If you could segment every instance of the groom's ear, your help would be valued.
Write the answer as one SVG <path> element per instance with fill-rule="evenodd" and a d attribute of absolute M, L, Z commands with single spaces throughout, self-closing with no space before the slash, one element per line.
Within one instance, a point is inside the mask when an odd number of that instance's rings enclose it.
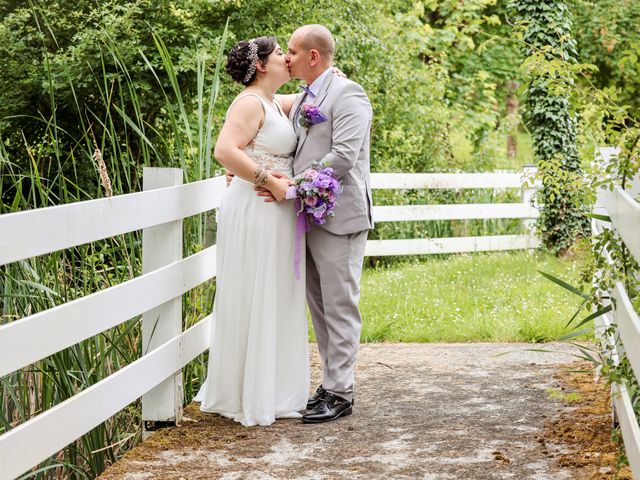
<path fill-rule="evenodd" d="M 318 50 L 312 49 L 310 51 L 309 49 L 310 58 L 310 62 L 311 66 L 315 66 L 320 60 L 320 54 Z"/>

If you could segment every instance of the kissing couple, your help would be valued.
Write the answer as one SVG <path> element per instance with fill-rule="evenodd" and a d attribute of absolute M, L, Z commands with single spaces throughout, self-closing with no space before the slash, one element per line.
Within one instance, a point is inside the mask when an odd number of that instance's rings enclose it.
<path fill-rule="evenodd" d="M 217 281 L 207 378 L 196 398 L 202 411 L 220 414 L 247 426 L 272 424 L 277 418 L 301 418 L 303 423 L 320 423 L 334 420 L 353 413 L 354 373 L 361 328 L 361 316 L 359 311 L 360 279 L 368 230 L 372 228 L 369 151 L 372 108 L 362 86 L 337 74 L 332 67 L 335 45 L 331 32 L 323 25 L 305 25 L 296 30 L 289 40 L 286 54 L 274 38 L 265 36 L 237 43 L 229 52 L 226 70 L 233 79 L 246 87 L 231 103 L 215 146 L 215 158 L 228 170 L 230 181 L 219 208 L 217 238 Z M 321 224 L 311 222 L 306 236 L 296 238 L 297 217 L 296 200 L 288 198 L 295 181 L 320 164 L 331 168 L 342 189 L 332 216 Z M 310 311 L 322 365 L 322 383 L 311 397 L 305 296 Z M 275 92 L 293 77 L 307 82 L 299 94 L 281 95 Z"/>

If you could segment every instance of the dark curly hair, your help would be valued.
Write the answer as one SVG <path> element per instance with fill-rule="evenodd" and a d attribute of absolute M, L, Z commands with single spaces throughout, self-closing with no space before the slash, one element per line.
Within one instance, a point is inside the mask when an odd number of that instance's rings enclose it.
<path fill-rule="evenodd" d="M 249 45 L 250 41 L 241 41 L 232 47 L 228 54 L 226 68 L 227 73 L 231 76 L 233 80 L 246 86 L 252 83 L 256 79 L 257 71 L 245 82 L 245 78 L 249 69 L 251 64 L 249 58 Z M 275 50 L 277 42 L 276 37 L 262 36 L 252 40 L 258 45 L 257 56 L 262 65 L 266 65 L 268 56 Z"/>

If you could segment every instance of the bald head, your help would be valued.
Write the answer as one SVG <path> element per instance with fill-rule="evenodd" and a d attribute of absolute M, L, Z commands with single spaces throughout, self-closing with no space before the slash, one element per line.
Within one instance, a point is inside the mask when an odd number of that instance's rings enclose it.
<path fill-rule="evenodd" d="M 317 24 L 311 24 L 300 27 L 292 35 L 298 38 L 300 48 L 307 50 L 317 50 L 321 55 L 323 57 L 330 62 L 332 61 L 335 49 L 335 42 L 331 33 L 325 26 Z"/>

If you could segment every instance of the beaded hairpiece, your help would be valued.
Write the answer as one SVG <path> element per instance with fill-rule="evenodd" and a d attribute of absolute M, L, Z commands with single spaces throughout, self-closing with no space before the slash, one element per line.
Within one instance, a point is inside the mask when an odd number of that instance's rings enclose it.
<path fill-rule="evenodd" d="M 250 39 L 248 49 L 249 51 L 247 56 L 250 63 L 246 74 L 244 78 L 244 83 L 249 82 L 253 76 L 256 70 L 256 66 L 258 59 L 258 46 L 254 39 Z"/>

